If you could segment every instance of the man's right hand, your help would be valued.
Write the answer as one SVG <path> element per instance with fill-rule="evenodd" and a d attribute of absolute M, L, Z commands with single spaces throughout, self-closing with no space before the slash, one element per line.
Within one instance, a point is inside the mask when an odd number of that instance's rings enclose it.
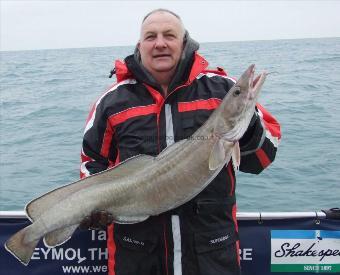
<path fill-rule="evenodd" d="M 88 229 L 95 230 L 106 230 L 107 226 L 111 224 L 113 222 L 113 218 L 112 214 L 104 210 L 94 210 L 90 215 L 85 217 L 81 222 L 79 226 L 80 230 L 90 230 Z"/>

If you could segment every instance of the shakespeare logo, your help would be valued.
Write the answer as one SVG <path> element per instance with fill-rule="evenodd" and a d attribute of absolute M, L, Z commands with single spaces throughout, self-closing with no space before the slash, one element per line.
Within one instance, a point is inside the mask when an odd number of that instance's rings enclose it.
<path fill-rule="evenodd" d="M 340 231 L 310 230 L 271 230 L 271 272 L 303 272 L 326 273 L 333 273 L 340 272 Z"/>

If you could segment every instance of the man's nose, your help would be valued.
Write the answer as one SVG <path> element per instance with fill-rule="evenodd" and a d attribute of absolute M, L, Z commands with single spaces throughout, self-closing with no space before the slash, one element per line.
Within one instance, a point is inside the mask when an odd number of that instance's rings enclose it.
<path fill-rule="evenodd" d="M 155 42 L 155 48 L 166 48 L 167 46 L 166 42 L 163 36 L 159 35 L 158 35 Z"/>

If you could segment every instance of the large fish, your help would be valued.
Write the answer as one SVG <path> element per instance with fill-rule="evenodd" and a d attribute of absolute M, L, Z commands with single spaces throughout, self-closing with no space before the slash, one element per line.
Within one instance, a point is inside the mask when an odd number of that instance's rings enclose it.
<path fill-rule="evenodd" d="M 56 189 L 30 202 L 25 209 L 28 217 L 32 223 L 12 236 L 5 244 L 6 249 L 24 264 L 28 264 L 39 240 L 43 237 L 46 246 L 53 247 L 66 242 L 72 235 L 82 220 L 94 210 L 105 210 L 112 213 L 115 223 L 136 223 L 145 220 L 150 216 L 159 214 L 183 204 L 191 199 L 204 189 L 230 160 L 238 167 L 240 159 L 240 150 L 237 142 L 243 135 L 247 128 L 253 115 L 257 99 L 266 76 L 265 71 L 254 78 L 255 66 L 251 65 L 242 75 L 235 85 L 229 91 L 218 108 L 214 111 L 206 122 L 189 138 L 176 143 L 168 147 L 156 157 L 141 155 L 129 159 L 113 168 Z"/>

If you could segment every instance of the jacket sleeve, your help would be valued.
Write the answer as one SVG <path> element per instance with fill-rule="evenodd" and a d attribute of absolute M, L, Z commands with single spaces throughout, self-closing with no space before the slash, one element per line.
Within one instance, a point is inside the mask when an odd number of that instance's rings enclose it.
<path fill-rule="evenodd" d="M 113 166 L 116 162 L 117 154 L 116 145 L 114 141 L 114 129 L 111 127 L 110 122 L 107 118 L 105 111 L 103 100 L 99 99 L 94 105 L 91 110 L 86 123 L 82 145 L 81 155 L 80 178 L 84 178 L 88 176 L 105 170 Z"/>
<path fill-rule="evenodd" d="M 240 171 L 248 173 L 258 174 L 261 172 L 274 161 L 281 136 L 280 126 L 278 122 L 264 107 L 257 103 L 254 115 L 246 132 L 240 141 L 241 157 Z"/>

